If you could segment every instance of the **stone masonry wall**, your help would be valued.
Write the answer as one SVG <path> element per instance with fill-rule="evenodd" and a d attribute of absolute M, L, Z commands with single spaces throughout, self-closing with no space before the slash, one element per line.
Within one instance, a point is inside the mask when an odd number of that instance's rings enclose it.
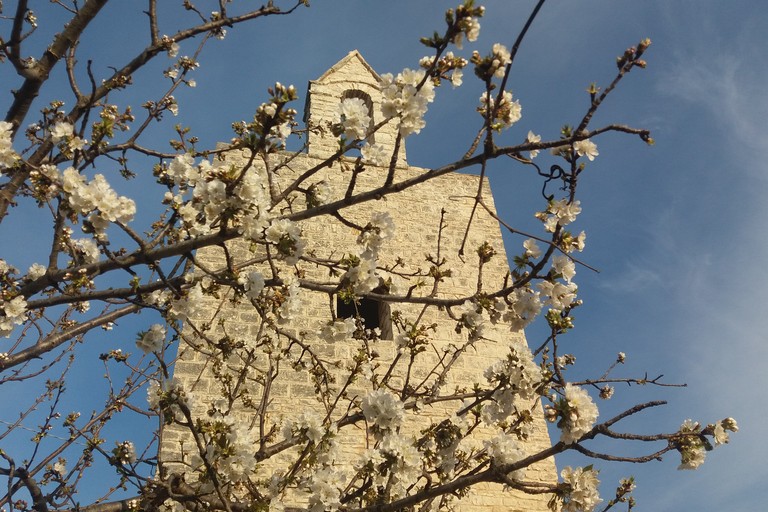
<path fill-rule="evenodd" d="M 464 262 L 458 254 L 479 182 L 477 176 L 450 173 L 399 193 L 342 210 L 343 216 L 360 225 L 366 225 L 373 212 L 388 211 L 396 226 L 395 238 L 383 249 L 380 262 L 388 265 L 401 258 L 406 268 L 428 268 L 424 254 L 437 255 L 439 226 L 442 216 L 444 225 L 440 238 L 440 256 L 445 258 L 452 273 L 440 287 L 440 297 L 468 297 L 476 291 L 478 279 L 478 258 L 475 249 L 487 240 L 498 253 L 483 269 L 482 281 L 487 290 L 501 286 L 509 267 L 498 223 L 484 211 L 478 210 L 466 246 Z M 364 89 L 378 103 L 375 72 L 354 51 L 318 80 L 311 83 L 310 120 L 320 122 L 333 115 L 332 109 L 343 92 L 351 88 Z M 471 390 L 474 382 L 483 382 L 483 370 L 506 354 L 510 340 L 523 338 L 523 333 L 510 332 L 508 326 L 496 325 L 485 331 L 485 338 L 464 354 L 442 388 L 447 393 L 460 388 Z M 315 396 L 315 386 L 309 373 L 284 370 L 270 391 L 271 401 L 267 410 L 268 421 L 278 424 L 305 411 L 325 412 Z M 300 223 L 308 246 L 305 252 L 319 258 L 336 257 L 355 252 L 357 233 L 337 220 L 325 216 Z M 502 489 L 501 485 L 485 485 L 476 488 L 457 505 L 457 510 L 492 512 L 547 511 L 548 495 L 533 496 Z M 211 376 L 213 363 L 198 351 L 191 350 L 182 341 L 174 374 L 195 396 L 200 407 L 196 414 L 205 414 L 205 406 L 219 394 L 219 385 Z M 208 322 L 215 333 L 223 334 L 223 328 L 217 325 L 218 319 L 225 318 L 229 321 L 226 334 L 242 338 L 259 335 L 256 314 L 250 304 L 232 305 L 225 299 L 232 293 L 223 289 L 220 301 L 209 299 L 210 306 L 198 320 Z M 443 348 L 466 343 L 466 333 L 456 334 L 454 321 L 447 320 L 447 314 L 430 307 L 419 323 L 437 325 L 433 336 L 435 351 L 423 354 L 412 371 L 414 380 L 428 376 Z M 331 318 L 335 300 L 327 294 L 307 291 L 302 295 L 301 317 L 284 328 L 293 333 L 317 333 Z M 339 147 L 329 138 L 318 135 L 310 141 L 310 152 L 292 160 L 289 169 L 281 169 L 280 183 L 284 185 L 331 154 Z M 319 172 L 310 182 L 324 181 L 331 186 L 333 200 L 343 198 L 351 173 L 338 163 Z M 329 361 L 349 362 L 354 355 L 352 346 L 344 343 L 327 343 L 314 336 L 313 349 Z M 423 407 L 414 423 L 405 427 L 414 431 L 450 415 L 458 408 L 455 402 L 445 406 L 435 404 Z M 344 429 L 342 444 L 345 459 L 355 460 L 366 447 L 365 429 Z M 527 453 L 534 453 L 551 445 L 543 415 L 537 406 L 532 434 L 526 444 Z M 182 431 L 172 428 L 166 430 L 162 443 L 162 458 L 167 461 L 177 460 L 181 444 L 190 445 Z M 557 480 L 554 461 L 546 460 L 528 469 L 525 480 L 551 483 Z M 358 176 L 357 192 L 382 185 L 387 170 L 370 167 Z M 221 268 L 225 262 L 221 248 L 209 248 L 197 252 L 197 259 L 206 267 Z M 392 340 L 380 340 L 375 347 L 383 364 L 394 359 L 397 350 Z M 406 167 L 403 148 L 395 181 L 429 172 L 418 167 Z M 391 309 L 414 321 L 422 313 L 420 304 L 393 304 Z M 244 243 L 236 242 L 229 246 L 232 258 L 241 262 L 255 257 Z M 308 279 L 329 280 L 326 269 L 301 263 Z M 350 396 L 365 396 L 370 390 L 370 382 L 358 382 L 349 391 Z M 377 143 L 394 143 L 395 132 L 385 131 L 377 136 Z M 240 411 L 240 422 L 254 421 L 254 411 Z M 482 183 L 485 200 L 493 207 L 488 181 Z M 260 469 L 266 477 L 273 469 L 265 464 Z M 405 365 L 401 362 L 396 371 L 405 372 Z M 300 197 L 293 206 L 302 209 Z M 255 386 L 253 396 L 264 391 Z M 261 371 L 267 367 L 266 355 Z"/>

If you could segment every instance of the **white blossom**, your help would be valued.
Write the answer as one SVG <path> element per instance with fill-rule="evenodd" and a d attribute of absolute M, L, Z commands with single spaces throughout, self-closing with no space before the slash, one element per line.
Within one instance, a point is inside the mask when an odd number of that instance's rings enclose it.
<path fill-rule="evenodd" d="M 382 113 L 386 119 L 397 117 L 400 119 L 399 130 L 402 136 L 407 136 L 414 133 L 419 133 L 426 123 L 423 119 L 428 107 L 428 103 L 432 102 L 434 98 L 434 85 L 428 78 L 418 90 L 417 86 L 424 80 L 425 70 L 413 70 L 406 68 L 395 77 L 391 74 L 385 74 L 381 76 L 380 85 L 383 99 L 382 104 Z"/>
<path fill-rule="evenodd" d="M 271 223 L 265 232 L 266 240 L 275 245 L 279 255 L 290 265 L 296 264 L 303 253 L 306 244 L 301 235 L 301 230 L 297 224 L 287 219 L 275 219 Z"/>
<path fill-rule="evenodd" d="M 509 50 L 503 45 L 499 43 L 495 43 L 492 48 L 492 57 L 491 68 L 495 77 L 497 78 L 501 78 L 505 75 L 506 67 L 511 61 L 511 56 Z"/>
<path fill-rule="evenodd" d="M 285 323 L 294 319 L 302 313 L 301 290 L 298 279 L 292 278 L 294 279 L 286 279 L 287 283 L 286 283 L 283 301 L 278 310 L 278 319 L 280 323 Z"/>
<path fill-rule="evenodd" d="M 317 445 L 321 442 L 325 434 L 325 430 L 322 424 L 322 418 L 311 412 L 304 412 L 295 420 L 287 420 L 283 425 L 282 432 L 285 439 L 291 439 L 296 435 L 300 434 L 305 436 L 308 440 Z"/>
<path fill-rule="evenodd" d="M 484 117 L 488 116 L 489 112 L 495 114 L 490 119 L 491 125 L 499 128 L 503 127 L 508 128 L 521 119 L 522 115 L 522 108 L 518 100 L 512 101 L 512 93 L 508 91 L 503 91 L 498 107 L 496 107 L 496 100 L 495 95 L 491 92 L 485 91 L 480 98 L 480 104 L 477 110 Z M 500 121 L 501 125 L 497 126 L 496 120 Z"/>
<path fill-rule="evenodd" d="M 570 283 L 576 272 L 575 268 L 575 264 L 573 260 L 567 256 L 561 254 L 553 257 L 552 262 L 552 268 L 556 274 L 560 274 L 566 282 Z"/>
<path fill-rule="evenodd" d="M 542 252 L 536 241 L 533 239 L 528 239 L 524 241 L 523 246 L 525 250 L 525 255 L 530 258 L 535 259 L 541 258 Z"/>
<path fill-rule="evenodd" d="M 597 477 L 597 471 L 593 469 L 586 469 L 578 467 L 574 469 L 569 466 L 560 471 L 563 483 L 567 485 L 567 491 L 564 497 L 562 512 L 592 512 L 596 506 L 602 502 L 598 492 L 599 481 Z"/>
<path fill-rule="evenodd" d="M 579 156 L 586 156 L 592 162 L 595 158 L 595 157 L 599 155 L 596 145 L 588 139 L 578 141 L 573 144 L 573 147 Z"/>
<path fill-rule="evenodd" d="M 252 271 L 246 274 L 241 274 L 237 281 L 245 288 L 246 295 L 251 301 L 258 299 L 265 286 L 265 281 L 261 272 L 257 271 Z"/>
<path fill-rule="evenodd" d="M 113 451 L 113 453 L 118 462 L 122 464 L 133 464 L 136 460 L 136 453 L 134 444 L 130 441 L 125 441 L 118 443 L 116 443 L 116 447 Z"/>
<path fill-rule="evenodd" d="M 729 435 L 727 431 L 738 432 L 738 426 L 735 419 L 731 418 L 726 418 L 714 426 L 713 434 L 716 446 L 729 443 Z"/>
<path fill-rule="evenodd" d="M 43 265 L 37 263 L 33 263 L 28 269 L 27 278 L 31 280 L 35 280 L 43 276 L 47 272 L 47 268 Z"/>
<path fill-rule="evenodd" d="M 564 389 L 564 399 L 561 406 L 562 421 L 561 428 L 562 432 L 559 440 L 567 444 L 571 444 L 577 441 L 584 435 L 592 429 L 598 417 L 598 409 L 587 392 L 580 387 L 567 383 Z"/>
<path fill-rule="evenodd" d="M 70 207 L 77 212 L 85 216 L 91 214 L 88 218 L 97 234 L 103 233 L 109 222 L 127 223 L 132 220 L 136 212 L 135 202 L 127 197 L 119 196 L 111 187 L 104 176 L 97 173 L 90 182 L 73 167 L 69 167 L 62 172 L 60 179 L 62 188 L 66 193 Z"/>
<path fill-rule="evenodd" d="M 482 309 L 477 306 L 474 302 L 467 300 L 458 309 L 460 316 L 461 323 L 470 330 L 470 338 L 475 340 L 480 339 L 483 335 L 486 321 L 482 314 Z"/>
<path fill-rule="evenodd" d="M 5 260 L 1 259 L 0 260 L 0 274 L 5 274 L 7 273 L 12 274 L 17 272 L 17 270 L 12 266 L 8 264 Z"/>
<path fill-rule="evenodd" d="M 356 265 L 350 267 L 342 279 L 349 281 L 353 286 L 355 293 L 360 294 L 369 292 L 380 284 L 380 279 L 376 273 L 379 253 L 385 242 L 394 236 L 394 224 L 388 212 L 375 212 L 372 216 L 370 221 L 359 235 L 357 240 L 358 246 L 358 255 L 359 259 Z"/>
<path fill-rule="evenodd" d="M 318 335 L 327 342 L 340 342 L 345 340 L 352 336 L 356 329 L 356 326 L 354 318 L 349 318 L 343 319 L 339 318 L 323 327 Z"/>
<path fill-rule="evenodd" d="M 99 247 L 93 239 L 87 238 L 79 239 L 72 240 L 72 244 L 78 254 L 82 259 L 82 263 L 87 264 L 95 263 L 99 260 L 100 254 Z"/>
<path fill-rule="evenodd" d="M 175 42 L 171 42 L 169 46 L 168 44 L 167 50 L 167 54 L 169 58 L 176 58 L 180 49 L 180 45 L 179 44 Z M 168 36 L 163 36 L 166 37 Z"/>
<path fill-rule="evenodd" d="M 496 362 L 484 371 L 484 376 L 489 383 L 494 384 L 500 383 L 511 388 L 523 399 L 532 399 L 535 395 L 535 390 L 542 380 L 542 375 L 539 367 L 534 361 L 530 349 L 523 343 L 516 343 L 512 342 L 509 355 L 504 359 Z"/>
<path fill-rule="evenodd" d="M 53 142 L 56 143 L 68 139 L 74 135 L 74 129 L 73 125 L 68 122 L 60 121 L 54 125 L 51 129 L 51 137 Z"/>
<path fill-rule="evenodd" d="M 367 293 L 379 286 L 380 278 L 376 273 L 377 265 L 376 254 L 371 252 L 364 252 L 361 256 L 357 264 L 349 268 L 343 277 L 343 280 L 349 281 L 353 288 L 356 294 L 362 294 Z"/>
<path fill-rule="evenodd" d="M 472 42 L 476 41 L 479 36 L 480 28 L 480 24 L 477 18 L 473 16 L 468 16 L 461 19 L 459 25 L 460 31 L 454 35 L 453 42 L 459 50 L 463 48 L 463 39 L 465 35 L 468 41 Z"/>
<path fill-rule="evenodd" d="M 492 462 L 496 466 L 501 466 L 518 462 L 525 458 L 526 454 L 516 439 L 511 436 L 502 433 L 484 442 L 484 446 Z M 525 468 L 521 468 L 507 474 L 507 476 L 515 480 L 522 480 L 525 475 Z"/>
<path fill-rule="evenodd" d="M 312 473 L 309 484 L 308 489 L 310 493 L 309 502 L 309 508 L 310 512 L 322 512 L 338 510 L 340 504 L 341 491 L 345 488 L 347 475 L 339 469 L 331 466 L 327 466 L 316 470 Z"/>
<path fill-rule="evenodd" d="M 540 281 L 537 285 L 541 294 L 548 298 L 545 303 L 553 309 L 560 311 L 572 305 L 576 299 L 578 287 L 575 283 L 562 283 L 558 281 Z"/>
<path fill-rule="evenodd" d="M 17 296 L 9 301 L 3 301 L 0 298 L 0 310 L 2 310 L 2 316 L 0 316 L 0 336 L 8 338 L 13 330 L 14 326 L 23 324 L 25 320 L 27 311 L 27 303 L 23 296 Z"/>
<path fill-rule="evenodd" d="M 137 347 L 145 353 L 157 352 L 161 351 L 165 342 L 166 330 L 161 324 L 153 324 L 148 331 L 141 333 L 136 342 Z"/>
<path fill-rule="evenodd" d="M 379 144 L 371 144 L 365 143 L 361 149 L 361 153 L 363 162 L 372 165 L 383 167 L 389 165 L 391 156 L 386 146 Z"/>
<path fill-rule="evenodd" d="M 345 137 L 350 140 L 365 139 L 371 120 L 369 111 L 363 99 L 359 98 L 345 98 L 338 106 L 336 117 L 337 121 L 341 123 L 344 130 Z"/>
<path fill-rule="evenodd" d="M 51 467 L 51 470 L 55 473 L 60 477 L 63 477 L 67 471 L 66 468 L 66 460 L 60 457 Z"/>
<path fill-rule="evenodd" d="M 397 397 L 390 392 L 384 389 L 378 389 L 370 393 L 362 400 L 361 407 L 363 413 L 367 421 L 384 430 L 396 428 L 402 423 L 404 415 L 404 405 Z"/>
<path fill-rule="evenodd" d="M 199 282 L 186 291 L 182 296 L 173 300 L 169 311 L 171 318 L 183 322 L 191 321 L 199 312 L 203 306 L 203 291 Z"/>
<path fill-rule="evenodd" d="M 392 238 L 394 234 L 395 227 L 389 212 L 376 212 L 372 214 L 370 222 L 366 228 L 358 237 L 358 243 L 367 251 L 377 253 L 383 246 L 384 242 Z"/>
<path fill-rule="evenodd" d="M 200 174 L 194 164 L 194 160 L 192 156 L 186 153 L 184 154 L 178 155 L 173 159 L 168 167 L 165 171 L 165 175 L 171 178 L 176 185 L 187 183 L 195 184 L 199 178 Z"/>
<path fill-rule="evenodd" d="M 701 429 L 699 424 L 687 418 L 680 427 L 680 439 L 677 444 L 677 448 L 681 456 L 681 462 L 677 469 L 681 470 L 694 470 L 704 463 L 706 456 L 706 449 L 700 435 Z"/>
<path fill-rule="evenodd" d="M 557 223 L 562 226 L 565 226 L 575 221 L 577 216 L 581 213 L 580 201 L 578 200 L 571 202 L 567 199 L 560 199 L 562 200 L 553 201 L 548 210 L 557 218 Z"/>
<path fill-rule="evenodd" d="M 5 121 L 0 121 L 0 167 L 12 167 L 19 158 L 18 154 L 12 149 L 12 124 Z"/>
<path fill-rule="evenodd" d="M 529 131 L 526 138 L 526 142 L 531 143 L 536 143 L 541 141 L 541 136 L 535 134 L 531 131 Z M 531 150 L 529 153 L 529 158 L 534 159 L 539 154 L 540 150 Z"/>
<path fill-rule="evenodd" d="M 462 85 L 463 81 L 463 70 L 460 68 L 455 68 L 451 74 L 450 79 L 453 88 L 456 88 Z"/>
<path fill-rule="evenodd" d="M 516 290 L 507 297 L 511 304 L 502 315 L 504 322 L 508 323 L 512 331 L 517 331 L 522 329 L 532 322 L 540 312 L 542 307 L 540 293 L 527 287 L 514 289 Z"/>
<path fill-rule="evenodd" d="M 375 479 L 379 485 L 385 483 L 389 485 L 390 494 L 395 498 L 405 495 L 408 489 L 422 474 L 422 455 L 414 445 L 414 441 L 394 431 L 389 429 L 382 439 L 379 445 L 379 450 L 390 459 L 394 459 L 394 463 L 390 468 L 392 475 L 391 479 L 384 475 L 380 475 Z"/>

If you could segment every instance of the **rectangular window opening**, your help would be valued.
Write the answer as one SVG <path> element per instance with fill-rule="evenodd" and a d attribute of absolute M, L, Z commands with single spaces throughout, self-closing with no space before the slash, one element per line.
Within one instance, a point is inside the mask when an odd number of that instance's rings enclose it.
<path fill-rule="evenodd" d="M 388 302 L 371 299 L 363 298 L 356 303 L 352 302 L 346 303 L 337 296 L 336 299 L 336 310 L 338 318 L 354 318 L 359 316 L 363 319 L 366 329 L 373 329 L 378 328 L 381 332 L 381 339 L 389 340 L 393 339 L 390 307 Z"/>

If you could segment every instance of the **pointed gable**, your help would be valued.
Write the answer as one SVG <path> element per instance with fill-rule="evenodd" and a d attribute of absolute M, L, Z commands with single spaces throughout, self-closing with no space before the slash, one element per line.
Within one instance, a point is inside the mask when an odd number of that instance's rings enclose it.
<path fill-rule="evenodd" d="M 364 80 L 366 74 L 370 75 L 372 84 L 378 84 L 380 77 L 361 55 L 358 50 L 352 50 L 343 58 L 336 63 L 318 78 L 313 82 L 320 83 L 329 83 L 339 79 L 344 80 L 344 77 L 354 76 L 360 80 Z"/>

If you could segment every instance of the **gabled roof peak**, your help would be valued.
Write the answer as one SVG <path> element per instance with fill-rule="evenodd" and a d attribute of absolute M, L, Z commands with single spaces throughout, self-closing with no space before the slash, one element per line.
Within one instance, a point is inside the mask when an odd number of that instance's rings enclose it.
<path fill-rule="evenodd" d="M 319 77 L 315 82 L 324 82 L 344 68 L 354 65 L 354 63 L 358 63 L 369 72 L 372 78 L 377 82 L 380 80 L 380 76 L 367 62 L 363 57 L 358 50 L 353 50 L 335 64 Z"/>

